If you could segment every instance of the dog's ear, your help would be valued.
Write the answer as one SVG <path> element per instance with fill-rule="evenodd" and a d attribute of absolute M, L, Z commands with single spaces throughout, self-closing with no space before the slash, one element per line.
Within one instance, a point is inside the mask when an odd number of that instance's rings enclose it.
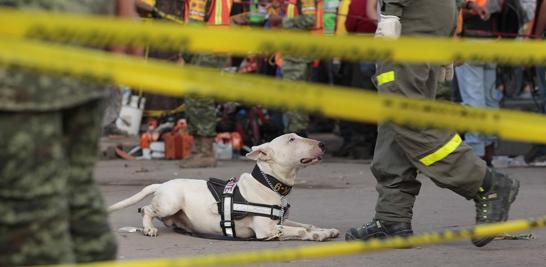
<path fill-rule="evenodd" d="M 251 152 L 247 153 L 246 156 L 248 158 L 256 161 L 259 160 L 263 161 L 267 161 L 271 159 L 271 152 L 272 154 L 271 148 L 267 145 L 270 143 L 264 143 L 264 144 L 257 146 L 253 146 Z"/>

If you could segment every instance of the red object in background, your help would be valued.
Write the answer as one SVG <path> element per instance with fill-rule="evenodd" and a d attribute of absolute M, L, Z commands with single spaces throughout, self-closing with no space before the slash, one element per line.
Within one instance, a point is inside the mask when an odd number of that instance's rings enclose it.
<path fill-rule="evenodd" d="M 237 132 L 233 132 L 231 133 L 232 137 L 231 139 L 232 143 L 233 149 L 238 150 L 240 150 L 241 149 L 243 145 L 243 141 L 241 135 Z"/>
<path fill-rule="evenodd" d="M 375 33 L 377 27 L 376 22 L 372 21 L 367 15 L 367 0 L 352 0 L 349 5 L 349 9 L 345 23 L 346 31 L 352 33 Z"/>
<path fill-rule="evenodd" d="M 183 139 L 182 134 L 178 133 L 173 135 L 175 151 L 174 156 L 175 159 L 183 159 Z"/>
<path fill-rule="evenodd" d="M 145 149 L 150 148 L 150 145 L 153 140 L 153 138 L 151 134 L 147 132 L 143 134 L 142 133 L 140 140 L 140 145 L 141 149 Z"/>
<path fill-rule="evenodd" d="M 150 118 L 147 122 L 147 126 L 148 130 L 152 130 L 158 127 L 158 123 L 156 119 Z"/>
<path fill-rule="evenodd" d="M 217 143 L 221 143 L 226 144 L 224 143 L 229 143 L 231 144 L 233 149 L 235 150 L 239 150 L 241 149 L 243 145 L 243 141 L 241 135 L 237 132 L 224 132 L 222 133 L 218 133 L 216 137 L 215 138 L 215 142 Z"/>
<path fill-rule="evenodd" d="M 192 136 L 188 134 L 183 134 L 181 135 L 182 139 L 181 146 L 182 155 L 182 159 L 185 159 L 189 157 L 193 143 L 193 136 Z"/>
<path fill-rule="evenodd" d="M 153 119 L 148 119 L 147 123 L 147 132 L 146 132 L 141 135 L 140 142 L 140 148 L 142 149 L 146 149 L 150 148 L 150 144 L 155 140 L 157 140 L 157 137 L 154 138 L 153 134 L 151 133 L 153 129 L 157 128 L 157 120 Z"/>
<path fill-rule="evenodd" d="M 181 130 L 186 131 L 187 129 L 187 124 L 186 119 L 179 119 L 176 124 L 175 126 L 175 130 Z"/>
<path fill-rule="evenodd" d="M 177 159 L 176 154 L 177 150 L 175 138 L 175 133 L 171 132 L 167 132 L 169 133 L 164 133 L 161 137 L 164 143 L 165 147 L 165 154 L 164 158 L 167 160 L 172 160 Z"/>
<path fill-rule="evenodd" d="M 184 159 L 188 157 L 191 151 L 191 147 L 193 143 L 193 138 L 191 135 L 183 133 L 179 131 L 172 131 L 174 132 L 169 132 L 162 135 L 162 138 L 165 144 L 165 159 L 170 160 L 180 159 Z"/>

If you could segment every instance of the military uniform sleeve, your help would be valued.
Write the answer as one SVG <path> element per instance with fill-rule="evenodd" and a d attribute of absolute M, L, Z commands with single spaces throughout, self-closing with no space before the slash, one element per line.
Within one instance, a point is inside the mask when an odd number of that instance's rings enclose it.
<path fill-rule="evenodd" d="M 381 3 L 381 14 L 384 15 L 388 15 L 400 17 L 402 16 L 403 10 L 404 7 L 409 5 L 414 0 L 382 0 Z"/>
<path fill-rule="evenodd" d="M 314 15 L 301 15 L 296 17 L 290 18 L 285 17 L 282 22 L 283 28 L 290 29 L 311 30 L 314 26 L 314 24 L 315 20 Z"/>

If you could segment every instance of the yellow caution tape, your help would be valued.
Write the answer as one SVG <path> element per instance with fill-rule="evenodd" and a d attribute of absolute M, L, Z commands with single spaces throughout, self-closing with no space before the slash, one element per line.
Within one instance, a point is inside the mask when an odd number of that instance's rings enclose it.
<path fill-rule="evenodd" d="M 185 105 L 183 104 L 171 110 L 145 110 L 143 114 L 145 115 L 143 116 L 160 117 L 172 115 L 178 113 L 184 112 L 185 110 Z"/>
<path fill-rule="evenodd" d="M 454 103 L 406 98 L 392 95 L 380 95 L 366 91 L 300 82 L 277 80 L 256 75 L 220 73 L 216 70 L 185 66 L 150 59 L 146 60 L 122 55 L 116 55 L 94 50 L 0 37 L 0 64 L 13 65 L 45 71 L 51 71 L 111 81 L 116 84 L 125 85 L 135 88 L 146 88 L 147 92 L 175 96 L 193 94 L 268 106 L 303 110 L 320 113 L 326 116 L 368 122 L 388 122 L 419 127 L 447 129 L 496 135 L 505 139 L 542 143 L 546 143 L 546 116 L 531 113 L 472 108 Z"/>
<path fill-rule="evenodd" d="M 433 233 L 426 233 L 405 238 L 397 237 L 381 240 L 340 242 L 318 245 L 286 248 L 270 250 L 250 251 L 181 258 L 167 259 L 159 259 L 82 264 L 77 266 L 88 267 L 123 267 L 127 266 L 136 267 L 171 267 L 194 266 L 218 266 L 252 264 L 272 262 L 283 262 L 304 259 L 313 259 L 366 253 L 399 248 L 405 248 L 437 244 L 466 239 L 493 236 L 536 228 L 546 227 L 546 216 L 538 219 L 520 220 L 515 220 L 497 224 L 481 225 L 469 229 L 449 230 Z M 71 266 L 69 265 L 57 265 L 61 266 Z"/>
<path fill-rule="evenodd" d="M 515 64 L 546 64 L 546 42 L 540 41 L 471 40 L 430 38 L 404 38 L 397 40 L 381 39 L 359 36 L 333 36 L 315 35 L 305 32 L 291 32 L 235 27 L 223 28 L 188 25 L 181 26 L 176 24 L 157 21 L 146 23 L 109 17 L 82 16 L 25 11 L 15 11 L 7 9 L 0 9 L 0 35 L 22 38 L 35 38 L 63 42 L 84 44 L 101 47 L 112 44 L 138 46 L 149 46 L 155 49 L 179 51 L 183 49 L 190 51 L 202 53 L 210 52 L 243 55 L 250 53 L 270 53 L 280 52 L 285 55 L 314 58 L 337 58 L 356 60 L 384 60 L 413 63 L 425 62 L 432 63 L 446 63 L 456 61 L 473 61 Z"/>

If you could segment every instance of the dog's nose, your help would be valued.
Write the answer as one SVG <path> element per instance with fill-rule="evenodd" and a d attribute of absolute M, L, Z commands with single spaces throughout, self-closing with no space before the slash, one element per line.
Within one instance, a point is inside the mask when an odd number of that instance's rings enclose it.
<path fill-rule="evenodd" d="M 324 152 L 326 148 L 324 144 L 325 143 L 319 142 L 319 144 L 318 145 L 320 149 Z"/>

